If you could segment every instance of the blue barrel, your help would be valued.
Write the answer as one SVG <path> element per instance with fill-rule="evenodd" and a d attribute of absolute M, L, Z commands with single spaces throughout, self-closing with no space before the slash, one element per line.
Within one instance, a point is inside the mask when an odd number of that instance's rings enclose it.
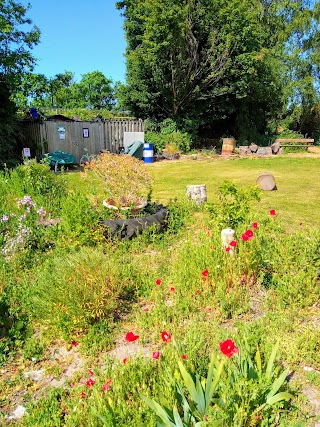
<path fill-rule="evenodd" d="M 146 143 L 144 144 L 143 155 L 144 163 L 152 163 L 153 161 L 153 144 Z"/>

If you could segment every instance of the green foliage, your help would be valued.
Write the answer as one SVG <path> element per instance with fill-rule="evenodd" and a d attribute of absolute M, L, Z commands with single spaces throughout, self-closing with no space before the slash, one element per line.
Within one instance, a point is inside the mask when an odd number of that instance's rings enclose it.
<path fill-rule="evenodd" d="M 34 337 L 29 337 L 24 344 L 23 348 L 21 350 L 22 357 L 26 360 L 30 360 L 35 363 L 41 361 L 44 355 L 46 347 L 44 343 L 38 338 Z"/>
<path fill-rule="evenodd" d="M 23 77 L 20 88 L 15 94 L 14 98 L 20 110 L 24 110 L 29 106 L 34 106 L 42 111 L 49 108 L 54 109 L 54 115 L 57 108 L 68 109 L 69 117 L 73 111 L 79 114 L 72 114 L 78 117 L 81 112 L 80 118 L 90 120 L 101 112 L 105 116 L 109 116 L 111 108 L 115 104 L 114 91 L 115 91 L 112 80 L 105 77 L 102 72 L 96 71 L 88 73 L 82 75 L 80 82 L 74 82 L 74 74 L 70 70 L 63 73 L 58 73 L 53 78 L 48 78 L 41 74 L 26 73 Z"/>
<path fill-rule="evenodd" d="M 4 76 L 11 89 L 15 86 L 19 84 L 19 80 L 24 72 L 29 69 L 34 65 L 34 59 L 30 53 L 30 49 L 39 42 L 40 33 L 38 28 L 34 27 L 28 31 L 31 21 L 26 15 L 30 5 L 24 6 L 17 2 L 12 0 L 2 0 L 0 4 L 0 80 Z"/>
<path fill-rule="evenodd" d="M 59 208 L 60 199 L 66 195 L 66 183 L 63 178 L 57 176 L 50 169 L 50 165 L 43 163 L 39 163 L 34 159 L 30 160 L 26 160 L 25 163 L 12 170 L 7 170 L 0 175 L 0 186 L 2 194 L 9 206 L 15 204 L 15 198 L 29 195 L 37 202 L 52 212 Z"/>
<path fill-rule="evenodd" d="M 220 205 L 209 205 L 208 209 L 212 216 L 213 215 L 215 223 L 219 224 L 220 228 L 228 228 L 237 229 L 239 226 L 248 221 L 248 217 L 254 201 L 259 201 L 260 199 L 261 192 L 257 187 L 249 188 L 241 188 L 234 183 L 226 181 L 219 188 Z"/>
<path fill-rule="evenodd" d="M 224 414 L 224 421 L 226 425 L 231 425 L 235 427 L 242 427 L 255 425 L 262 420 L 261 425 L 270 426 L 274 423 L 276 418 L 284 407 L 289 407 L 284 402 L 288 401 L 294 397 L 286 389 L 286 379 L 289 373 L 289 368 L 283 371 L 275 364 L 275 360 L 279 344 L 279 342 L 273 347 L 272 352 L 268 360 L 263 365 L 259 347 L 253 357 L 245 346 L 241 348 L 239 356 L 234 358 L 235 363 L 227 367 L 227 374 L 224 378 L 227 382 L 221 381 L 221 385 L 222 391 L 220 395 L 222 402 L 221 408 Z"/>
<path fill-rule="evenodd" d="M 62 335 L 69 338 L 84 331 L 90 326 L 102 320 L 107 320 L 112 325 L 116 311 L 121 307 L 123 298 L 131 292 L 132 284 L 129 278 L 124 275 L 123 271 L 118 269 L 115 262 L 106 257 L 101 250 L 89 248 L 78 252 L 72 252 L 67 255 L 53 257 L 39 268 L 30 289 L 27 304 L 34 318 L 43 323 L 58 330 Z"/>
<path fill-rule="evenodd" d="M 16 284 L 11 274 L 6 269 L 3 260 L 0 264 L 1 268 L 0 269 L 0 364 L 3 364 L 6 360 L 16 349 L 20 347 L 26 337 L 30 334 L 29 323 L 29 318 L 27 313 L 21 306 L 17 297 L 16 288 Z"/>
<path fill-rule="evenodd" d="M 56 388 L 49 391 L 46 396 L 42 396 L 39 400 L 37 404 L 37 410 L 33 411 L 31 415 L 27 414 L 23 421 L 25 427 L 61 427 L 65 425 L 63 420 L 66 414 L 64 413 L 63 408 L 62 401 L 67 401 L 68 393 L 65 389 L 61 388 Z M 31 405 L 28 406 L 31 408 Z"/>
<path fill-rule="evenodd" d="M 39 368 L 50 366 L 50 358 L 45 358 L 44 342 L 33 334 L 32 326 L 46 334 L 46 340 L 66 339 L 67 359 L 81 356 L 94 370 L 94 385 L 86 386 L 88 375 L 86 366 L 65 383 L 63 392 L 59 389 L 34 395 L 33 386 L 25 381 L 19 383 L 19 374 L 12 378 L 11 363 L 0 384 L 6 397 L 2 399 L 4 411 L 8 402 L 16 401 L 15 387 L 30 387 L 30 392 L 23 395 L 29 412 L 17 426 L 63 426 L 67 427 L 107 425 L 135 427 L 162 425 L 157 413 L 174 425 L 251 426 L 297 425 L 304 417 L 287 401 L 293 397 L 287 392 L 287 365 L 296 370 L 307 364 L 318 370 L 320 341 L 317 325 L 317 305 L 320 294 L 318 279 L 320 240 L 319 231 L 299 224 L 295 205 L 288 209 L 287 215 L 292 212 L 292 222 L 285 222 L 284 205 L 277 201 L 277 191 L 267 195 L 257 207 L 255 192 L 229 182 L 222 185 L 220 197 L 212 193 L 212 203 L 217 213 L 195 205 L 184 197 L 168 203 L 168 232 L 157 237 L 151 232 L 127 242 L 106 242 L 98 225 L 99 218 L 104 215 L 99 199 L 100 189 L 85 185 L 75 173 L 53 177 L 58 181 L 68 179 L 69 185 L 56 193 L 55 209 L 60 222 L 44 228 L 44 238 L 51 246 L 28 242 L 16 257 L 0 257 L 0 342 L 2 362 L 17 349 L 24 359 L 23 364 L 35 362 Z M 20 176 L 26 176 L 28 190 L 43 176 L 46 182 L 47 170 L 29 165 L 32 171 L 14 174 L 8 171 L 1 176 L 0 227 L 14 235 L 18 220 L 12 217 L 6 221 L 4 214 L 27 212 L 27 227 L 40 236 L 41 231 L 36 229 L 37 210 L 55 182 L 37 189 L 38 193 L 22 202 L 25 195 Z M 210 355 L 232 329 L 241 352 L 229 359 L 222 355 L 210 365 Z M 232 254 L 221 247 L 222 212 L 234 222 L 237 244 Z M 288 159 L 272 159 L 273 166 L 277 160 L 284 175 L 296 174 L 300 160 L 286 169 Z M 262 159 L 240 164 L 243 176 L 262 167 Z M 228 174 L 238 166 L 236 162 L 229 161 L 224 170 L 219 159 L 219 175 Z M 190 162 L 178 162 L 177 174 L 186 178 Z M 125 342 L 125 333 L 130 330 L 141 337 L 134 344 Z M 162 342 L 160 336 L 164 329 L 173 335 L 171 343 Z M 308 180 L 311 162 L 305 159 L 303 165 L 309 172 L 301 175 Z M 240 237 L 249 229 L 254 233 L 249 241 Z M 280 339 L 279 356 L 274 346 L 275 336 Z M 300 409 L 304 404 L 298 396 L 293 403 Z M 277 215 L 269 215 L 269 205 L 277 209 Z M 75 349 L 69 346 L 73 339 L 81 344 Z M 220 376 L 218 368 L 222 356 L 224 366 Z M 108 356 L 112 348 L 119 362 Z M 165 174 L 154 169 L 151 173 L 159 173 L 156 182 Z M 211 387 L 214 376 L 220 378 L 215 387 Z M 160 351 L 159 359 L 151 358 L 154 351 Z M 195 162 L 191 162 L 192 176 L 195 177 Z M 168 187 L 162 183 L 156 195 Z M 140 397 L 145 396 L 155 412 Z M 263 168 L 270 164 L 264 158 Z M 138 357 L 137 347 L 144 357 Z M 177 340 L 179 347 L 170 345 Z M 215 181 L 212 188 L 219 188 Z M 311 380 L 317 386 L 316 377 Z"/>
<path fill-rule="evenodd" d="M 96 109 L 104 109 L 110 110 L 114 102 L 114 95 L 112 85 L 112 80 L 105 77 L 102 72 L 94 71 L 94 72 L 83 74 L 80 83 L 76 87 L 76 89 L 79 93 L 78 97 L 82 102 L 83 105 L 77 105 L 85 108 Z"/>
<path fill-rule="evenodd" d="M 170 119 L 166 119 L 159 125 L 157 125 L 158 130 L 160 127 L 160 132 L 148 131 L 146 133 L 145 140 L 153 144 L 156 153 L 161 153 L 168 146 L 172 147 L 175 151 L 181 151 L 184 153 L 190 151 L 192 142 L 191 137 L 187 132 L 183 132 L 177 129 L 177 125 L 174 121 Z M 153 127 L 149 125 L 149 127 Z"/>
<path fill-rule="evenodd" d="M 14 105 L 10 98 L 9 86 L 0 74 L 0 101 L 1 99 L 0 108 L 0 170 L 6 167 L 12 167 L 19 163 L 21 155 L 19 144 L 19 138 L 18 138 L 20 131 L 19 127 L 16 121 L 16 110 Z"/>
<path fill-rule="evenodd" d="M 279 409 L 283 407 L 283 403 L 292 399 L 293 395 L 284 390 L 289 368 L 280 373 L 279 368 L 274 364 L 279 344 L 279 341 L 274 347 L 267 363 L 263 366 L 259 349 L 257 349 L 253 359 L 246 348 L 240 350 L 240 356 L 234 356 L 232 362 L 225 367 L 226 358 L 219 363 L 216 356 L 212 354 L 206 378 L 201 378 L 197 372 L 190 372 L 182 362 L 178 361 L 179 373 L 171 382 L 175 391 L 175 403 L 172 409 L 149 398 L 143 397 L 148 406 L 156 413 L 159 426 L 186 427 L 214 426 L 225 425 L 237 427 L 243 427 L 255 425 L 263 418 L 263 425 L 272 425 L 276 416 L 280 414 Z"/>

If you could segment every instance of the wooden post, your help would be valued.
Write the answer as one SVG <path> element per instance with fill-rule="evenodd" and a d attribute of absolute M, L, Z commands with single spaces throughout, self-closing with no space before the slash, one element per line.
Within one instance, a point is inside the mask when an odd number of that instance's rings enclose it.
<path fill-rule="evenodd" d="M 186 193 L 188 197 L 198 205 L 200 205 L 208 201 L 207 200 L 206 185 L 204 184 L 200 184 L 202 185 L 191 185 L 187 186 L 187 191 Z"/>
<path fill-rule="evenodd" d="M 224 248 L 225 250 L 228 246 L 230 249 L 229 253 L 232 255 L 234 255 L 234 248 L 229 246 L 230 242 L 234 240 L 235 240 L 235 230 L 228 228 L 227 229 L 223 229 L 221 232 L 221 237 L 223 250 Z"/>

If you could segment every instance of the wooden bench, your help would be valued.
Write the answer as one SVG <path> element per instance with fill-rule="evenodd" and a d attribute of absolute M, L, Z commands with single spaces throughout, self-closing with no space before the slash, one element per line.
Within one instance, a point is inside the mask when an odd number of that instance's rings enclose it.
<path fill-rule="evenodd" d="M 308 149 L 308 147 L 313 145 L 314 143 L 314 139 L 302 138 L 280 138 L 275 140 L 276 143 L 280 143 L 281 147 L 281 148 L 286 147 L 305 147 L 307 151 Z M 300 144 L 295 144 L 295 143 L 299 143 Z"/>

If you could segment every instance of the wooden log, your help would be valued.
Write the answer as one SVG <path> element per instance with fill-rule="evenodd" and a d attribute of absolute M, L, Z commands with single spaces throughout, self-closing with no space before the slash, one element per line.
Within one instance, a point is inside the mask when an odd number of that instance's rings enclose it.
<path fill-rule="evenodd" d="M 262 190 L 267 191 L 277 190 L 276 184 L 274 176 L 270 173 L 267 173 L 267 172 L 260 175 L 259 176 L 256 181 L 256 183 Z"/>
<path fill-rule="evenodd" d="M 200 184 L 202 185 L 191 185 L 187 186 L 187 192 L 186 190 L 187 197 L 191 199 L 192 201 L 196 202 L 197 205 L 200 205 L 208 201 L 207 200 L 206 185 L 204 184 Z"/>

